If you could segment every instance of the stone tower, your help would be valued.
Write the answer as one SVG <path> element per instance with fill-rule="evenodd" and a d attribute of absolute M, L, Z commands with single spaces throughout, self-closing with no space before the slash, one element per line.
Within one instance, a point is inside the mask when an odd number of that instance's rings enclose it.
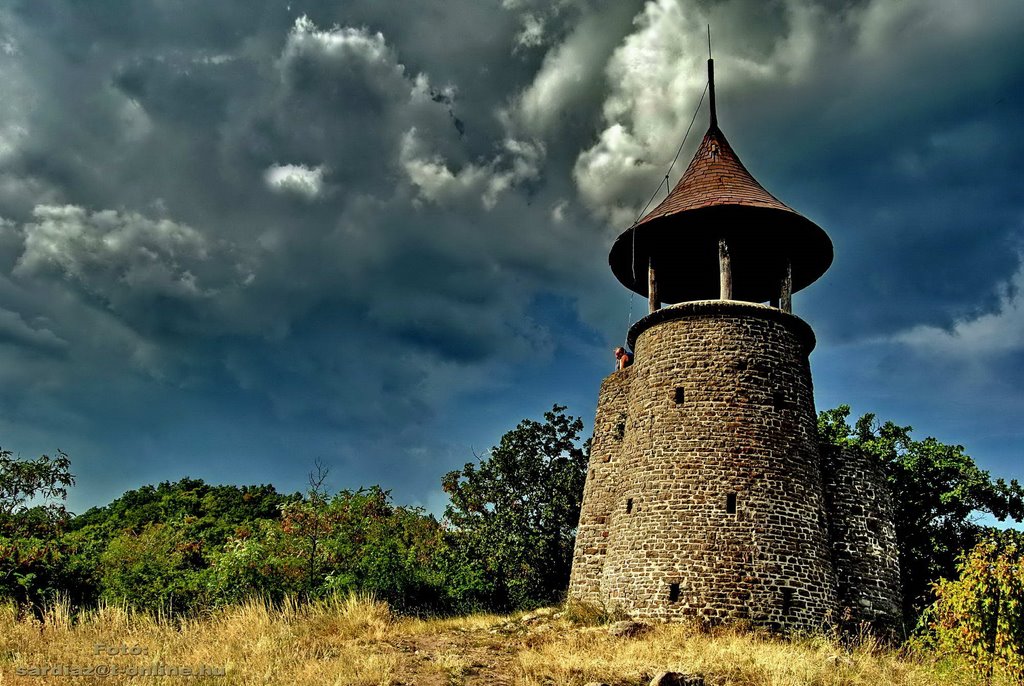
<path fill-rule="evenodd" d="M 617 238 L 608 257 L 613 274 L 629 289 L 648 297 L 650 313 L 631 326 L 627 341 L 636 354 L 633 365 L 606 378 L 601 388 L 568 597 L 616 608 L 638 619 L 740 620 L 790 630 L 812 630 L 842 618 L 883 623 L 897 617 L 899 590 L 894 534 L 885 485 L 874 464 L 863 456 L 844 457 L 819 447 L 808 357 L 816 342 L 811 327 L 792 313 L 791 295 L 818 279 L 832 263 L 833 246 L 825 231 L 769 194 L 747 171 L 717 125 L 713 64 L 709 59 L 710 126 L 682 178 L 664 201 Z"/>

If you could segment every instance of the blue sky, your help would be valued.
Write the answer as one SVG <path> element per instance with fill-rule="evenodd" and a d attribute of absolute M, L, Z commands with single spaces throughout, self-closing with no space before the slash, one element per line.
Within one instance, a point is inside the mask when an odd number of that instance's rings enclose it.
<path fill-rule="evenodd" d="M 720 126 L 745 164 L 766 189 L 828 231 L 835 245 L 836 261 L 821 280 L 794 296 L 794 308 L 817 332 L 818 346 L 811 359 L 819 410 L 845 403 L 964 447 L 993 475 L 1022 479 L 1024 351 L 1024 46 L 1024 5 L 1017 0 L 725 1 L 458 0 L 314 2 L 143 0 L 116 3 L 28 0 L 0 7 L 0 445 L 26 457 L 66 450 L 78 479 L 69 506 L 79 512 L 141 485 L 189 476 L 219 483 L 272 483 L 284 492 L 301 489 L 316 458 L 330 466 L 333 489 L 381 484 L 401 502 L 442 510 L 441 476 L 491 447 L 505 430 L 560 403 L 591 426 L 600 379 L 612 369 L 611 351 L 646 304 L 620 287 L 607 268 L 607 252 L 661 179 L 705 86 L 706 24 L 713 25 Z M 675 173 L 681 172 L 708 123 L 702 111 Z"/>

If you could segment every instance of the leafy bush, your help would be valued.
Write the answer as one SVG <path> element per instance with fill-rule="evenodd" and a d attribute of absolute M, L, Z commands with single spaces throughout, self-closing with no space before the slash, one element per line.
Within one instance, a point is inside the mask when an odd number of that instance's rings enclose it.
<path fill-rule="evenodd" d="M 204 607 L 206 597 L 206 565 L 202 555 L 201 544 L 182 535 L 180 528 L 169 524 L 157 523 L 147 525 L 138 533 L 126 531 L 112 539 L 100 557 L 102 598 L 115 604 L 123 603 L 136 609 L 158 613 L 186 612 Z"/>
<path fill-rule="evenodd" d="M 257 520 L 253 525 L 240 528 L 221 550 L 213 555 L 207 581 L 212 603 L 219 605 L 237 604 L 256 597 L 262 597 L 276 604 L 282 602 L 286 596 L 299 596 L 303 590 L 305 581 L 301 560 L 290 553 L 286 538 L 279 522 L 268 520 Z"/>
<path fill-rule="evenodd" d="M 246 530 L 229 540 L 222 552 L 214 556 L 209 580 L 211 593 L 218 603 L 233 603 L 252 596 L 265 596 L 277 602 L 287 595 L 322 598 L 355 592 L 368 593 L 402 611 L 445 610 L 438 573 L 431 567 L 441 531 L 437 522 L 417 508 L 396 507 L 390 502 L 390 492 L 374 487 L 355 491 L 343 490 L 331 497 L 315 491 L 301 501 L 290 503 L 283 508 L 281 522 L 265 522 L 254 530 Z"/>
<path fill-rule="evenodd" d="M 975 669 L 989 680 L 998 672 L 1017 683 L 1024 682 L 1024 535 L 1014 531 L 992 532 L 970 551 L 960 556 L 957 567 L 960 576 L 954 581 L 942 579 L 935 586 L 936 601 L 925 614 L 925 624 L 936 647 L 942 651 L 956 653 L 966 658 Z"/>

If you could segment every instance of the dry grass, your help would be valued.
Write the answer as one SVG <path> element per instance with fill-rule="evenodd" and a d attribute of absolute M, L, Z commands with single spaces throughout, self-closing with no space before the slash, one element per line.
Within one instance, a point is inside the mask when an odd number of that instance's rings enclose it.
<path fill-rule="evenodd" d="M 0 684 L 89 683 L 96 679 L 31 676 L 30 668 L 48 665 L 117 665 L 123 668 L 153 665 L 224 668 L 224 676 L 109 676 L 102 681 L 109 684 L 278 684 L 367 686 L 408 684 L 442 686 L 457 684 L 580 686 L 593 680 L 622 686 L 646 684 L 653 674 L 665 670 L 705 674 L 708 683 L 724 686 L 924 686 L 981 684 L 955 664 L 905 655 L 867 643 L 848 650 L 823 637 L 786 641 L 758 634 L 725 631 L 709 633 L 678 625 L 659 626 L 637 638 L 614 638 L 601 626 L 580 626 L 608 619 L 571 608 L 560 616 L 501 617 L 489 615 L 439 620 L 396 618 L 383 603 L 352 596 L 305 606 L 290 601 L 277 609 L 255 600 L 206 617 L 177 622 L 108 606 L 74 616 L 62 604 L 49 608 L 43 620 L 17 619 L 13 608 L 0 605 Z M 106 655 L 97 645 L 145 650 L 143 655 Z"/>
<path fill-rule="evenodd" d="M 601 631 L 584 631 L 521 653 L 522 684 L 580 684 L 593 681 L 627 684 L 644 684 L 656 673 L 664 670 L 705 675 L 710 683 L 734 686 L 928 686 L 944 684 L 977 684 L 966 672 L 944 670 L 935 665 L 869 644 L 846 650 L 828 638 L 812 638 L 787 641 L 764 635 L 725 631 L 707 633 L 676 625 L 656 626 L 650 633 L 634 639 L 616 639 Z"/>

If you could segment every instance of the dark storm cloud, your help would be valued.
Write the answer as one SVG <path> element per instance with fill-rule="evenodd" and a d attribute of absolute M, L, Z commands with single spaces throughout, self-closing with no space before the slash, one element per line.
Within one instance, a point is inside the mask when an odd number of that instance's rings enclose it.
<path fill-rule="evenodd" d="M 495 376 L 494 360 L 523 354 L 546 335 L 523 314 L 531 294 L 546 280 L 561 282 L 555 258 L 570 236 L 544 230 L 549 207 L 530 208 L 515 192 L 526 183 L 541 183 L 544 146 L 489 125 L 500 137 L 464 136 L 451 121 L 461 106 L 460 86 L 443 63 L 436 86 L 427 72 L 409 69 L 387 35 L 361 25 L 318 25 L 304 15 L 245 40 L 177 27 L 150 43 L 122 32 L 154 32 L 175 18 L 142 6 L 116 18 L 103 7 L 69 6 L 48 11 L 26 8 L 16 18 L 19 39 L 61 66 L 36 76 L 43 87 L 36 109 L 50 115 L 34 122 L 7 168 L 54 189 L 61 204 L 8 203 L 7 215 L 20 220 L 21 252 L 9 273 L 20 288 L 61 287 L 84 307 L 110 314 L 136 338 L 134 371 L 171 384 L 194 384 L 197 377 L 222 378 L 246 391 L 265 393 L 281 416 L 312 414 L 346 425 L 389 414 L 408 421 L 420 418 L 451 394 Z M 509 60 L 515 20 L 493 11 L 509 43 L 489 48 Z M 59 114 L 90 101 L 87 126 Z M 344 346 L 361 350 L 358 369 L 336 357 Z M 508 93 L 498 88 L 489 94 L 494 111 L 504 104 Z M 25 49 L 19 48 L 12 69 L 29 69 Z"/>
<path fill-rule="evenodd" d="M 22 346 L 48 354 L 58 353 L 66 349 L 68 342 L 60 338 L 48 329 L 33 327 L 23 320 L 20 314 L 5 310 L 0 310 L 0 342 Z"/>
<path fill-rule="evenodd" d="M 620 336 L 629 300 L 605 272 L 607 242 L 630 223 L 662 176 L 705 85 L 706 24 L 714 25 L 721 126 L 764 186 L 830 230 L 837 247 L 837 263 L 822 284 L 798 299 L 825 339 L 952 358 L 971 350 L 1002 360 L 1020 347 L 992 350 L 990 330 L 1010 340 L 1018 326 L 1022 200 L 1019 186 L 1024 58 L 1016 46 L 1023 15 L 1018 2 L 995 2 L 969 13 L 957 2 L 653 2 L 432 0 L 418 3 L 265 1 L 81 3 L 39 0 L 0 12 L 0 372 L 0 379 L 25 392 L 0 400 L 6 415 L 27 426 L 72 427 L 78 440 L 104 446 L 104 427 L 129 419 L 146 436 L 165 436 L 176 420 L 219 410 L 227 423 L 273 434 L 278 445 L 341 445 L 341 453 L 371 455 L 352 479 L 383 479 L 369 464 L 419 460 L 409 479 L 443 471 L 461 439 L 447 428 L 505 394 L 549 397 L 568 383 L 560 365 L 582 370 L 586 359 Z M 673 178 L 677 179 L 706 122 L 702 113 Z"/>

